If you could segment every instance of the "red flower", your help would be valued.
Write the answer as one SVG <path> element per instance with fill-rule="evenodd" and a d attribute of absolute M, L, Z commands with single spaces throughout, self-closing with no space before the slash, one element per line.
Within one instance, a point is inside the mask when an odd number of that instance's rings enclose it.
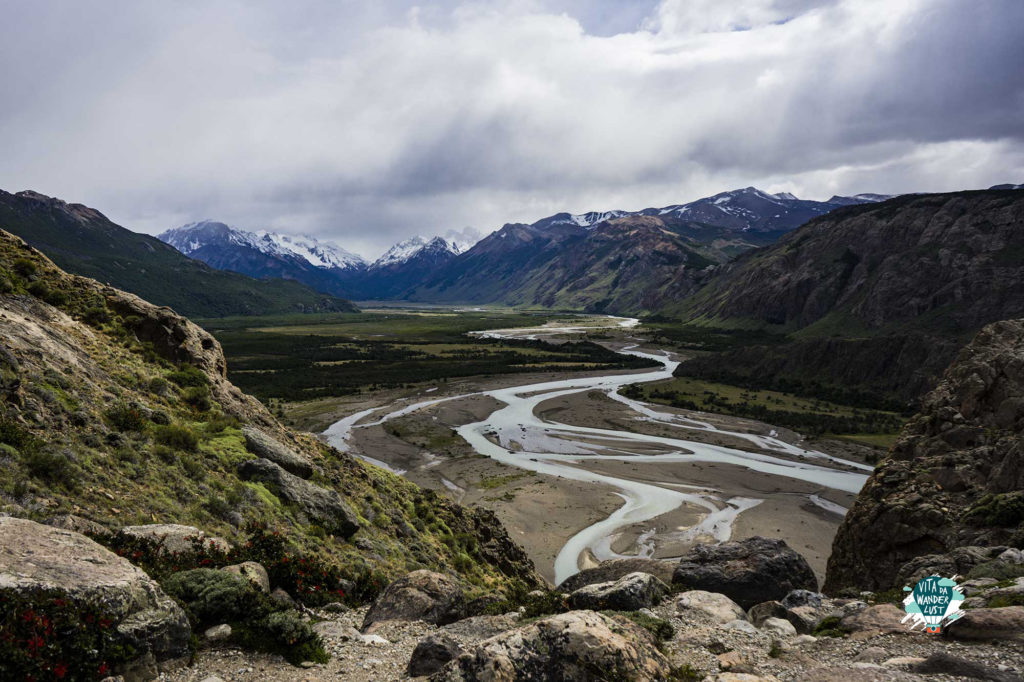
<path fill-rule="evenodd" d="M 98 670 L 98 675 L 103 676 L 107 675 L 110 671 L 110 669 L 106 662 L 102 662 Z"/>
<path fill-rule="evenodd" d="M 27 645 L 29 650 L 34 653 L 45 646 L 44 640 L 38 635 L 35 635 L 28 640 Z"/>
<path fill-rule="evenodd" d="M 28 610 L 23 613 L 22 619 L 23 617 L 24 622 L 29 623 L 33 622 L 36 618 L 36 614 L 32 610 Z"/>
<path fill-rule="evenodd" d="M 68 671 L 67 665 L 62 662 L 56 665 L 53 670 L 53 674 L 59 679 L 63 679 L 66 675 Z"/>

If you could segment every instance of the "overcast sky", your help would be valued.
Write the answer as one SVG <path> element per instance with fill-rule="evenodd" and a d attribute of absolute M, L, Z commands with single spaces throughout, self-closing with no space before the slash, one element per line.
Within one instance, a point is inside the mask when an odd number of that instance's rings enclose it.
<path fill-rule="evenodd" d="M 179 0 L 0 0 L 0 189 L 31 189 L 97 208 L 129 229 L 153 233 L 207 216 L 244 227 L 314 234 L 373 258 L 399 238 L 471 226 L 487 232 L 506 222 L 531 221 L 555 212 L 658 207 L 748 185 L 822 200 L 834 193 L 944 191 L 1024 181 L 1024 0 L 541 0 L 409 2 L 402 0 Z"/>

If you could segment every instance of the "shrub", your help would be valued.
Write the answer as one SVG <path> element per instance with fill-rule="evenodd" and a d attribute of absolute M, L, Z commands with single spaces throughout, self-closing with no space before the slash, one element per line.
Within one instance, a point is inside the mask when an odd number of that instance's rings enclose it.
<path fill-rule="evenodd" d="M 27 279 L 37 274 L 38 270 L 36 263 L 30 259 L 20 258 L 14 261 L 12 268 L 19 276 Z"/>
<path fill-rule="evenodd" d="M 4 458 L 17 459 L 20 454 L 17 448 L 5 443 L 0 443 L 0 458 Z"/>
<path fill-rule="evenodd" d="M 8 277 L 0 273 L 0 294 L 7 294 L 12 292 L 14 288 L 12 283 Z"/>
<path fill-rule="evenodd" d="M 49 285 L 45 282 L 41 280 L 36 280 L 28 285 L 27 290 L 30 294 L 40 299 L 45 299 L 51 292 Z"/>
<path fill-rule="evenodd" d="M 162 396 L 167 394 L 169 392 L 170 382 L 166 379 L 162 377 L 153 377 L 148 383 L 148 390 L 152 393 Z"/>
<path fill-rule="evenodd" d="M 202 480 L 204 476 L 205 472 L 203 465 L 196 457 L 188 456 L 179 458 L 180 463 L 186 474 L 191 480 Z"/>
<path fill-rule="evenodd" d="M 839 628 L 840 618 L 836 616 L 829 616 L 820 622 L 815 628 L 813 634 L 817 637 L 831 637 L 836 638 L 845 636 L 847 634 Z"/>
<path fill-rule="evenodd" d="M 1024 522 L 1024 492 L 1020 491 L 985 496 L 969 509 L 964 516 L 964 520 L 972 524 L 990 527 L 1015 527 Z"/>
<path fill-rule="evenodd" d="M 75 465 L 64 453 L 41 449 L 22 453 L 22 460 L 31 475 L 41 480 L 71 488 L 76 487 L 78 470 Z"/>
<path fill-rule="evenodd" d="M 675 635 L 675 630 L 669 621 L 656 617 L 646 615 L 637 611 L 626 612 L 608 611 L 602 611 L 603 615 L 611 616 L 620 615 L 625 617 L 632 621 L 652 634 L 657 641 L 670 641 Z"/>
<path fill-rule="evenodd" d="M 193 452 L 197 451 L 199 442 L 197 434 L 190 428 L 183 426 L 170 424 L 172 425 L 158 425 L 154 427 L 153 432 L 154 441 L 158 444 L 163 445 L 178 450 Z"/>
<path fill-rule="evenodd" d="M 1024 576 L 1024 564 L 1014 564 L 997 560 L 994 560 L 974 566 L 967 574 L 968 579 L 987 578 L 993 578 L 997 580 L 1010 580 Z"/>
<path fill-rule="evenodd" d="M 110 322 L 111 316 L 105 306 L 93 306 L 86 309 L 82 314 L 82 320 L 87 324 L 94 327 L 99 327 L 103 324 Z"/>
<path fill-rule="evenodd" d="M 194 623 L 204 626 L 233 621 L 246 620 L 254 610 L 259 610 L 258 594 L 249 581 L 227 572 L 206 568 L 199 568 L 173 574 L 162 582 L 162 586 L 167 593 L 181 602 Z"/>
<path fill-rule="evenodd" d="M 268 615 L 253 625 L 239 628 L 238 640 L 244 646 L 254 649 L 280 655 L 293 665 L 298 665 L 303 662 L 325 663 L 329 660 L 329 656 L 324 649 L 320 638 L 313 630 L 309 623 L 305 622 L 296 611 L 278 611 Z"/>
<path fill-rule="evenodd" d="M 185 365 L 175 371 L 168 374 L 166 378 L 181 387 L 194 387 L 207 386 L 209 383 L 208 377 L 202 371 L 196 367 L 191 365 Z"/>
<path fill-rule="evenodd" d="M 65 594 L 57 590 L 45 590 L 23 593 L 10 590 L 0 590 L 0 680 L 47 680 L 56 679 L 79 680 L 100 679 L 111 675 L 114 667 L 137 657 L 136 651 L 120 638 L 114 624 L 114 617 L 98 603 L 70 601 Z"/>
<path fill-rule="evenodd" d="M 137 405 L 125 403 L 120 403 L 106 410 L 104 415 L 107 421 L 112 427 L 121 432 L 140 432 L 144 430 L 147 424 L 147 420 L 142 411 Z"/>
<path fill-rule="evenodd" d="M 203 386 L 201 387 L 192 387 L 187 389 L 182 398 L 184 402 L 198 412 L 202 413 L 207 412 L 212 409 L 213 405 L 208 387 Z"/>
<path fill-rule="evenodd" d="M 172 464 L 178 460 L 177 452 L 172 448 L 165 445 L 156 445 L 153 450 L 153 454 L 161 461 L 167 464 Z"/>

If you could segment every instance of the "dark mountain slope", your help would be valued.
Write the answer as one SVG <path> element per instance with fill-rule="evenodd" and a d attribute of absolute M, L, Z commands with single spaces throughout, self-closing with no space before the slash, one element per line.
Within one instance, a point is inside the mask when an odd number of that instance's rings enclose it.
<path fill-rule="evenodd" d="M 132 232 L 113 223 L 97 210 L 77 204 L 71 204 L 33 192 L 7 193 L 0 190 L 0 227 L 21 237 L 44 252 L 65 270 L 93 278 L 139 295 L 159 305 L 170 306 L 182 314 L 196 317 L 297 312 L 356 311 L 348 301 L 320 294 L 297 282 L 274 280 L 262 281 L 212 268 L 182 255 L 172 247 L 153 237 Z"/>
<path fill-rule="evenodd" d="M 762 328 L 790 332 L 798 339 L 793 343 L 767 348 L 751 348 L 693 359 L 678 369 L 680 375 L 759 385 L 813 395 L 832 394 L 841 387 L 883 400 L 914 401 L 934 383 L 959 346 L 986 323 L 1024 315 L 1024 192 L 1017 190 L 990 190 L 944 194 L 905 196 L 877 204 L 841 208 L 785 236 L 777 244 L 753 251 L 718 269 L 705 288 L 688 300 L 673 303 L 666 312 L 698 324 Z M 889 359 L 878 363 L 879 352 Z"/>
<path fill-rule="evenodd" d="M 652 216 L 631 216 L 602 222 L 589 229 L 569 224 L 554 224 L 543 227 L 510 224 L 486 238 L 464 255 L 454 259 L 433 278 L 410 294 L 413 300 L 479 302 L 498 301 L 513 305 L 530 305 L 614 313 L 652 310 L 661 306 L 665 300 L 686 295 L 693 288 L 700 271 L 713 263 L 663 220 Z"/>
<path fill-rule="evenodd" d="M 1008 320 L 987 326 L 959 354 L 936 389 L 925 398 L 921 411 L 904 429 L 898 442 L 870 478 L 837 533 L 828 566 L 825 591 L 831 594 L 848 587 L 877 590 L 901 587 L 909 572 L 900 570 L 904 564 L 924 555 L 945 554 L 970 546 L 1023 546 L 1024 537 L 1024 320 Z M 944 576 L 970 567 L 950 566 Z"/>

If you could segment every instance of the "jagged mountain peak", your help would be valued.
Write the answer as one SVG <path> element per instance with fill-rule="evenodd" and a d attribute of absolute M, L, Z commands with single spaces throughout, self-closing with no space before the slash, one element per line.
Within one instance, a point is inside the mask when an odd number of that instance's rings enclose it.
<path fill-rule="evenodd" d="M 405 263 L 419 256 L 424 255 L 447 257 L 458 255 L 461 251 L 458 245 L 440 236 L 426 237 L 417 235 L 399 242 L 391 247 L 379 258 L 372 264 L 372 268 L 387 267 Z"/>
<path fill-rule="evenodd" d="M 158 237 L 186 255 L 193 255 L 206 248 L 239 246 L 248 247 L 267 255 L 282 257 L 295 257 L 317 268 L 340 270 L 365 267 L 366 263 L 363 258 L 335 244 L 304 235 L 295 235 L 263 230 L 254 232 L 232 227 L 222 222 L 206 219 L 162 232 Z"/>

